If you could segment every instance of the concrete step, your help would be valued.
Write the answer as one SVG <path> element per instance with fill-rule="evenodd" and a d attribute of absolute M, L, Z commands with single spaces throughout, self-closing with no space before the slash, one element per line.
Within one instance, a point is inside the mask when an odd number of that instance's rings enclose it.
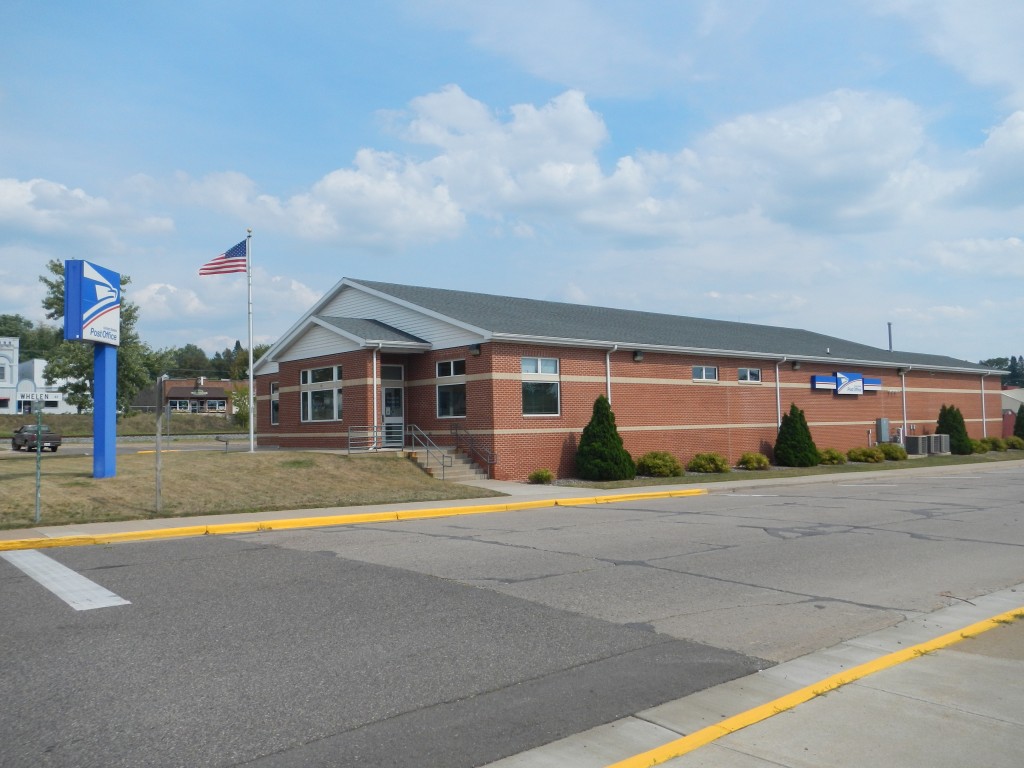
<path fill-rule="evenodd" d="M 487 478 L 487 473 L 466 456 L 455 449 L 443 448 L 442 451 L 446 456 L 450 456 L 452 460 L 451 466 L 444 467 L 443 477 L 444 481 L 455 482 Z M 439 463 L 436 453 L 432 456 L 425 451 L 409 451 L 407 454 L 409 458 L 416 462 L 424 471 L 434 477 L 442 478 L 442 468 Z"/>

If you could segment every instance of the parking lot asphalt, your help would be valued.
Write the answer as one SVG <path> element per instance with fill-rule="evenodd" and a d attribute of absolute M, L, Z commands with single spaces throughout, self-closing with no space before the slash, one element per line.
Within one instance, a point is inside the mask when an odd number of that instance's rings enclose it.
<path fill-rule="evenodd" d="M 941 768 L 980 763 L 995 768 L 1020 765 L 1020 735 L 1024 718 L 1024 583 L 859 637 L 491 764 L 491 768 L 590 768 L 650 766 L 744 768 L 884 765 Z M 577 503 L 606 503 L 638 497 L 633 493 L 595 497 L 593 489 L 481 481 L 481 486 L 509 494 L 504 502 L 464 500 L 438 508 L 436 503 L 265 513 L 197 518 L 117 522 L 0 532 L 0 549 L 28 549 L 37 546 L 90 543 L 89 538 L 120 534 L 174 537 L 184 530 L 229 524 L 265 526 L 263 530 L 318 517 L 320 526 L 342 516 L 351 525 L 353 515 L 408 513 L 420 517 L 462 514 Z M 747 480 L 714 485 L 715 493 L 776 483 L 837 482 L 827 476 L 776 481 Z M 657 493 L 685 495 L 707 492 L 703 487 L 686 484 L 659 488 Z M 1024 462 L 1001 463 L 1000 470 L 1024 471 Z M 937 475 L 954 467 L 903 470 Z"/>

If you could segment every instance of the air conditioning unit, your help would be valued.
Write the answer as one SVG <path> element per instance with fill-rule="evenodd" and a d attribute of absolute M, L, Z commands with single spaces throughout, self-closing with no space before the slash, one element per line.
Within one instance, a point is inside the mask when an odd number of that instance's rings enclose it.
<path fill-rule="evenodd" d="M 908 455 L 915 455 L 920 456 L 927 455 L 929 451 L 929 443 L 928 436 L 906 435 L 904 438 L 904 444 Z"/>

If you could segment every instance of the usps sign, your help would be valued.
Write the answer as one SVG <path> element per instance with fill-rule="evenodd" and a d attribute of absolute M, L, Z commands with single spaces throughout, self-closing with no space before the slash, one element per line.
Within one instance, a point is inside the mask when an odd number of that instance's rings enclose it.
<path fill-rule="evenodd" d="M 118 273 L 84 260 L 66 260 L 65 265 L 65 295 L 64 334 L 65 339 L 91 342 L 113 346 L 119 346 L 121 297 L 120 277 Z"/>

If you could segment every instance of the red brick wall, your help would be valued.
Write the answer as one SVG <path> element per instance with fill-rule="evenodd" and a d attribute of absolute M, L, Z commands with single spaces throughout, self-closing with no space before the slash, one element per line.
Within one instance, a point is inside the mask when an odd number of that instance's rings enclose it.
<path fill-rule="evenodd" d="M 471 355 L 469 347 L 405 355 L 383 354 L 381 363 L 405 365 L 405 421 L 424 429 L 438 444 L 449 444 L 452 423 L 474 434 L 478 443 L 499 455 L 493 475 L 498 479 L 522 479 L 538 468 L 548 468 L 560 476 L 572 476 L 577 440 L 591 417 L 594 399 L 606 393 L 606 350 L 485 342 L 478 356 Z M 612 407 L 625 446 L 635 458 L 651 450 L 669 451 L 685 462 L 698 452 L 715 451 L 735 463 L 743 452 L 758 451 L 771 456 L 778 415 L 774 361 L 646 353 L 642 362 L 634 362 L 632 349 L 611 353 Z M 345 447 L 347 426 L 372 424 L 372 351 L 362 351 L 282 364 L 279 375 L 258 377 L 258 424 L 261 445 Z M 788 362 L 779 366 L 782 414 L 794 403 L 804 411 L 817 447 L 845 450 L 878 438 L 875 419 L 888 417 L 892 433 L 903 425 L 902 380 L 894 370 L 802 363 L 798 371 Z M 961 408 L 971 437 L 983 436 L 980 375 L 940 374 L 912 370 L 906 374 L 907 420 L 913 434 L 932 434 L 941 405 L 954 404 Z M 301 423 L 299 419 L 299 370 L 340 363 L 345 369 L 344 416 L 340 422 Z M 560 360 L 560 414 L 556 416 L 523 416 L 521 362 L 522 356 L 554 357 Z M 467 417 L 439 420 L 436 413 L 436 362 L 457 359 L 466 360 Z M 855 396 L 842 396 L 809 387 L 813 375 L 833 376 L 837 370 L 852 370 L 882 381 L 882 390 Z M 996 384 L 986 386 L 987 434 L 1001 434 L 1000 395 Z M 280 425 L 270 426 L 266 402 L 270 381 L 280 381 Z M 693 365 L 718 366 L 718 382 L 692 382 Z M 761 369 L 761 383 L 738 383 L 736 370 L 741 367 Z"/>

